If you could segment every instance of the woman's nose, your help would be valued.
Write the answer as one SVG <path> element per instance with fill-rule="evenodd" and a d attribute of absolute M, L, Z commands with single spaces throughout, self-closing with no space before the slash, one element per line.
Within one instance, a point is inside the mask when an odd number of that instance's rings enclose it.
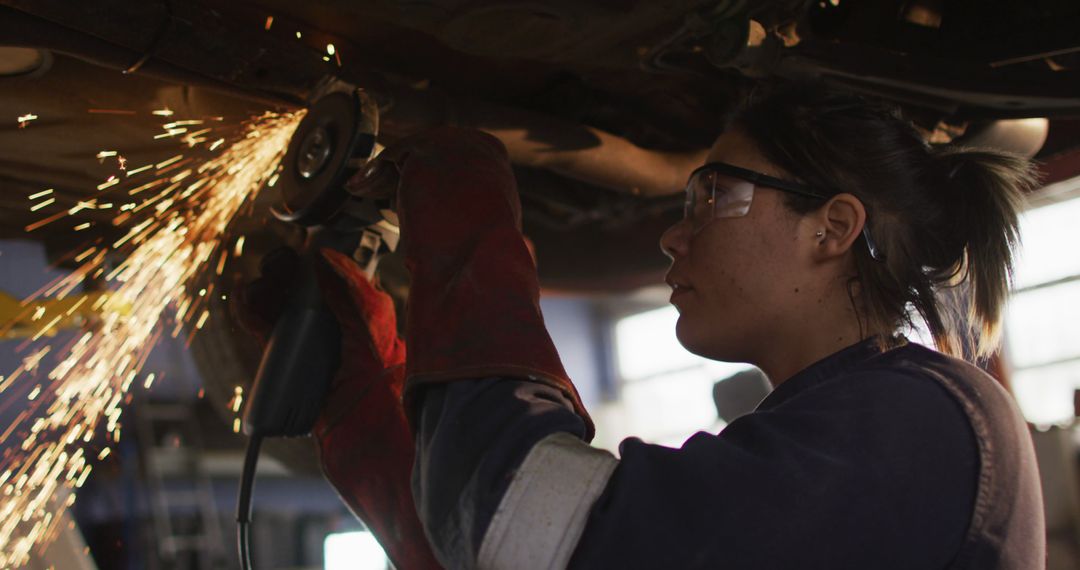
<path fill-rule="evenodd" d="M 686 255 L 691 234 L 691 224 L 688 219 L 683 219 L 668 228 L 662 235 L 660 241 L 660 248 L 665 255 L 674 260 L 677 257 Z"/>

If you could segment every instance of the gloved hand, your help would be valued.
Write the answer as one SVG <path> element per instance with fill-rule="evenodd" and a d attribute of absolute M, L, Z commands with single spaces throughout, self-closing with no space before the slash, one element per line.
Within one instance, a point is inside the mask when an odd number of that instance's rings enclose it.
<path fill-rule="evenodd" d="M 506 150 L 497 139 L 479 131 L 442 127 L 397 143 L 381 153 L 372 167 L 351 180 L 347 187 L 353 195 L 387 197 L 395 193 L 402 237 L 400 249 L 411 277 L 406 333 L 410 356 L 406 364 L 405 409 L 410 415 L 425 384 L 500 376 L 542 382 L 563 391 L 587 426 L 586 441 L 593 437 L 593 425 L 572 382 L 568 378 L 544 324 L 539 307 L 539 286 L 535 265 L 521 231 L 521 212 L 516 185 Z"/>
<path fill-rule="evenodd" d="M 314 430 L 320 452 L 320 462 L 325 475 L 355 515 L 363 521 L 379 541 L 396 568 L 404 570 L 441 568 L 431 550 L 417 515 L 410 486 L 414 444 L 401 403 L 406 348 L 397 335 L 394 309 L 390 297 L 374 287 L 353 260 L 336 251 L 323 250 L 315 268 L 326 303 L 335 315 L 342 331 L 342 361 Z M 292 278 L 300 264 L 293 250 L 278 250 L 264 262 L 262 278 L 239 290 L 236 308 L 242 324 L 265 340 L 287 297 Z"/>

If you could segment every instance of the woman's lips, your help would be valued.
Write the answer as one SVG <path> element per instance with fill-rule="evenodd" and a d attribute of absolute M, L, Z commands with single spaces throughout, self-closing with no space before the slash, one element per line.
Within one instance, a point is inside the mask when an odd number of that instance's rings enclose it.
<path fill-rule="evenodd" d="M 686 286 L 677 286 L 672 288 L 672 298 L 686 294 L 694 290 L 690 287 Z"/>
<path fill-rule="evenodd" d="M 675 299 L 693 291 L 693 288 L 687 284 L 677 281 L 669 277 L 666 279 L 667 283 L 672 290 L 670 301 L 674 303 Z"/>

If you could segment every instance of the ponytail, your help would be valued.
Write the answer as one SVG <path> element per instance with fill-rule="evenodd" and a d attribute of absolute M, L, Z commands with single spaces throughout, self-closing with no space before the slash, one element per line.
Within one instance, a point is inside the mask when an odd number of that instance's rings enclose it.
<path fill-rule="evenodd" d="M 955 354 L 967 352 L 974 356 L 987 356 L 998 347 L 1002 310 L 1010 287 L 1014 250 L 1019 241 L 1018 214 L 1022 206 L 1024 194 L 1036 185 L 1030 161 L 1018 156 L 993 150 L 945 146 L 932 150 L 920 181 L 930 189 L 944 215 L 945 226 L 929 229 L 938 233 L 937 239 L 924 241 L 942 245 L 947 263 L 924 267 L 924 272 L 934 289 L 945 287 L 962 287 L 962 293 L 949 295 L 948 303 L 954 311 L 953 318 L 942 314 L 937 303 L 933 308 L 917 306 L 937 344 L 943 351 Z M 937 257 L 926 254 L 923 259 Z"/>

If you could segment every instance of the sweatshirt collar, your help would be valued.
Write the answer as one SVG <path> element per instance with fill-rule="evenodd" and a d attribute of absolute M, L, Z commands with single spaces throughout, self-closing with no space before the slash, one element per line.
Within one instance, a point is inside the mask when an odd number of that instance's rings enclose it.
<path fill-rule="evenodd" d="M 782 383 L 771 392 L 758 406 L 757 411 L 763 411 L 772 409 L 795 395 L 831 378 L 838 376 L 855 369 L 872 358 L 882 353 L 877 337 L 871 337 L 840 350 L 810 365 Z"/>

